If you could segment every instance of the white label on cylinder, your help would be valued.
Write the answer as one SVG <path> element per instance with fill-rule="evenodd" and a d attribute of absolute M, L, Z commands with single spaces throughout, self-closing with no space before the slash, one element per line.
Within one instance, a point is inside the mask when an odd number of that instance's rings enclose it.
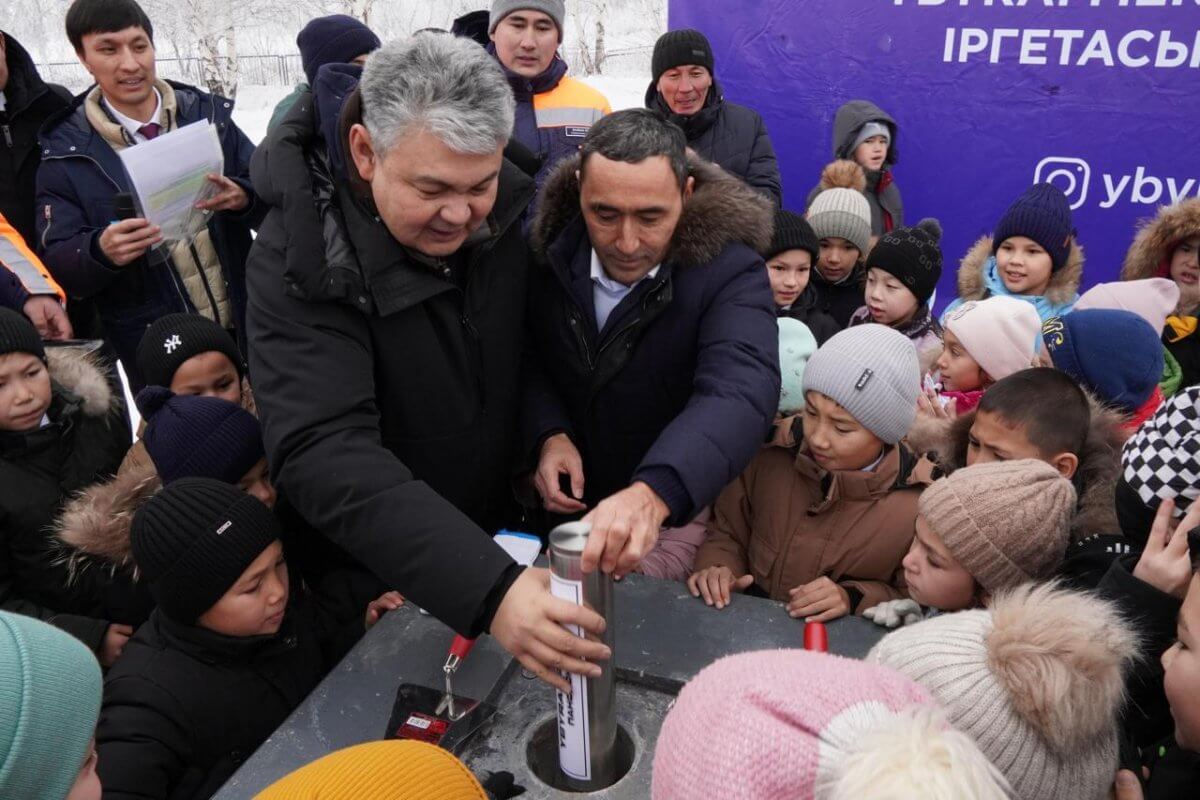
<path fill-rule="evenodd" d="M 591 747 L 588 722 L 587 679 L 582 676 L 563 673 L 573 689 L 570 696 L 557 692 L 558 735 L 561 771 L 569 777 L 581 781 L 591 781 Z M 566 580 L 551 574 L 551 588 L 553 596 L 578 605 L 583 603 L 582 582 Z M 583 637 L 583 632 L 578 626 L 566 625 L 566 629 L 575 636 Z"/>

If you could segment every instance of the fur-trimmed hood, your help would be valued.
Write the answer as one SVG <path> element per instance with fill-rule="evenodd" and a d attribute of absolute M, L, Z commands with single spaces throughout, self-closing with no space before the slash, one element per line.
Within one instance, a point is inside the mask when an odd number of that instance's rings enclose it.
<path fill-rule="evenodd" d="M 93 354 L 85 353 L 76 348 L 63 348 L 51 347 L 46 350 L 48 369 L 52 381 L 78 399 L 81 411 L 87 416 L 99 418 L 111 413 L 118 406 L 118 401 L 97 359 Z"/>
<path fill-rule="evenodd" d="M 773 234 L 774 207 L 770 199 L 719 167 L 689 153 L 689 175 L 695 179 L 693 194 L 687 201 L 664 260 L 680 268 L 699 266 L 715 260 L 730 243 L 741 242 L 756 252 L 764 252 L 769 246 Z M 542 193 L 539 212 L 532 226 L 531 241 L 536 252 L 544 253 L 568 225 L 580 215 L 578 170 L 580 158 L 576 156 L 559 163 L 547 180 Z"/>
<path fill-rule="evenodd" d="M 1168 273 L 1170 259 L 1176 246 L 1183 240 L 1200 236 L 1200 198 L 1191 198 L 1160 209 L 1155 217 L 1142 221 L 1132 245 L 1126 255 L 1120 274 L 1121 280 L 1136 280 L 1155 277 L 1170 277 Z M 1200 289 L 1189 290 L 1181 285 L 1182 294 L 1175 313 L 1192 313 L 1200 304 Z"/>
<path fill-rule="evenodd" d="M 135 568 L 131 554 L 130 531 L 134 514 L 147 500 L 161 489 L 161 481 L 153 469 L 122 471 L 112 480 L 89 487 L 67 503 L 55 524 L 55 535 L 71 555 L 69 560 L 75 568 L 87 562 L 79 556 L 91 557 L 114 569 Z"/>
<path fill-rule="evenodd" d="M 1079 497 L 1077 508 L 1071 519 L 1071 539 L 1073 543 L 1100 533 L 1120 533 L 1114 502 L 1115 487 L 1121 473 L 1121 451 L 1130 434 L 1122 427 L 1126 417 L 1102 404 L 1085 390 L 1091 409 L 1091 424 L 1088 437 L 1073 481 Z M 969 432 L 977 412 L 973 411 L 948 422 L 920 414 L 906 438 L 909 447 L 916 453 L 928 454 L 947 474 L 966 466 Z"/>
<path fill-rule="evenodd" d="M 957 276 L 958 296 L 963 300 L 982 300 L 988 290 L 986 270 L 992 256 L 993 240 L 991 236 L 984 236 L 977 241 L 963 258 Z M 1071 302 L 1078 292 L 1081 283 L 1084 264 L 1084 251 L 1077 241 L 1073 240 L 1067 260 L 1061 269 L 1052 274 L 1045 297 L 1055 305 Z"/>

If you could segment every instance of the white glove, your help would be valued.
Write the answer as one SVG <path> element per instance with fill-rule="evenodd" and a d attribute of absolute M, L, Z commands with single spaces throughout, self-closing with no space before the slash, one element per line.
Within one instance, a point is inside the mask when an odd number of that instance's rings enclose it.
<path fill-rule="evenodd" d="M 864 611 L 863 616 L 879 625 L 891 629 L 916 623 L 924 619 L 921 607 L 915 600 L 905 598 L 886 601 Z"/>

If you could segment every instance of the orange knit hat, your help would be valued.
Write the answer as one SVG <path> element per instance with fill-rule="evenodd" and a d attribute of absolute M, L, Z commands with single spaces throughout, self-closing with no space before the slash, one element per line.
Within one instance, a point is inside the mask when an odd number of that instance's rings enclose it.
<path fill-rule="evenodd" d="M 428 743 L 403 740 L 391 740 L 365 743 L 336 751 L 289 774 L 256 796 L 255 800 L 488 800 L 479 782 L 465 765 L 449 752 Z"/>

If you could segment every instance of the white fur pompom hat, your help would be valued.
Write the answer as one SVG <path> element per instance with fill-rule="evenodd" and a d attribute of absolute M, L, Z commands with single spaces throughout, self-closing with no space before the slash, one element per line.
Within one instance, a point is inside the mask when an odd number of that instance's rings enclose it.
<path fill-rule="evenodd" d="M 1095 800 L 1106 796 L 1118 767 L 1117 716 L 1123 700 L 1125 673 L 1137 653 L 1136 637 L 1114 606 L 1096 597 L 1048 585 L 1029 585 L 995 596 L 989 608 L 942 615 L 890 634 L 873 648 L 866 660 L 893 668 L 928 689 L 946 710 L 953 726 L 973 737 L 982 751 L 1007 778 L 1017 800 Z"/>

